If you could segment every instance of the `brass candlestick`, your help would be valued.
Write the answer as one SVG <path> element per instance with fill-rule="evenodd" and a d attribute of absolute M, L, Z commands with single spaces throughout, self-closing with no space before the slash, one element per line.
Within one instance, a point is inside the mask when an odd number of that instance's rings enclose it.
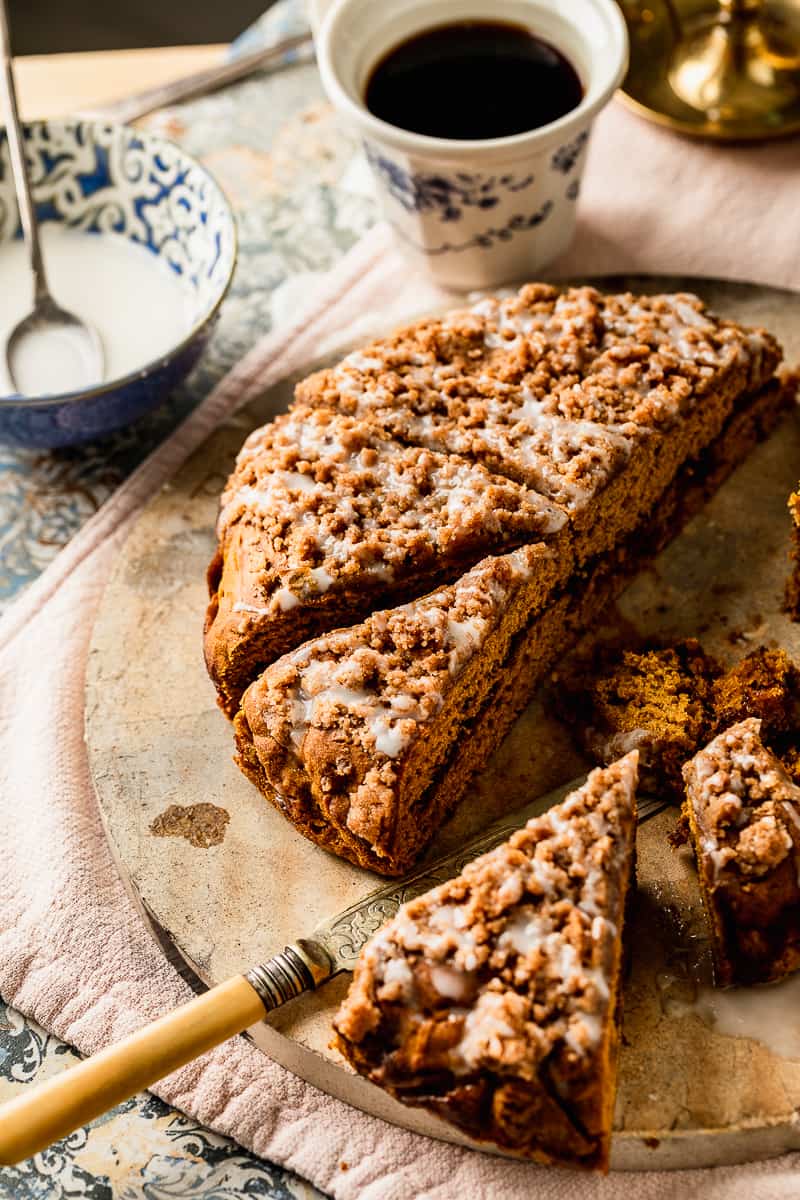
<path fill-rule="evenodd" d="M 673 0 L 631 0 L 623 5 L 631 37 L 631 67 L 623 88 L 623 96 L 639 113 L 676 129 L 696 135 L 727 140 L 757 140 L 800 131 L 800 4 L 787 0 L 716 0 L 709 8 L 709 0 L 682 0 L 679 8 Z"/>

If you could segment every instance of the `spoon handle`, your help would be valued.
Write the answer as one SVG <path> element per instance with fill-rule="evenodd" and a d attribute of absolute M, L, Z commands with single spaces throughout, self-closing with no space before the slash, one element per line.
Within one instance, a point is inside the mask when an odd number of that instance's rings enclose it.
<path fill-rule="evenodd" d="M 0 0 L 0 52 L 2 56 L 2 93 L 11 166 L 15 187 L 23 233 L 29 256 L 34 279 L 34 304 L 50 297 L 39 238 L 38 228 L 26 165 L 23 135 L 19 117 L 12 61 L 7 8 L 7 0 Z"/>

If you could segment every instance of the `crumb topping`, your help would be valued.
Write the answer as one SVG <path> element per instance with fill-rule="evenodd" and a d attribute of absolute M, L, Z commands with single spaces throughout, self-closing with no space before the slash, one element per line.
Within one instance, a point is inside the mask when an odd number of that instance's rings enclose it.
<path fill-rule="evenodd" d="M 622 913 L 621 879 L 631 848 L 637 756 L 633 753 L 611 767 L 592 772 L 585 785 L 560 804 L 515 833 L 508 842 L 468 865 L 460 876 L 407 903 L 364 949 L 348 999 L 336 1019 L 337 1030 L 355 1043 L 374 1033 L 378 1037 L 388 1074 L 446 1071 L 457 1077 L 488 1069 L 534 1081 L 545 1059 L 557 1082 L 578 1071 L 599 1047 L 609 1015 L 615 945 Z"/>
<path fill-rule="evenodd" d="M 713 865 L 715 877 L 726 869 L 744 877 L 761 877 L 774 870 L 790 855 L 796 856 L 800 870 L 800 789 L 790 779 L 780 762 L 761 742 L 761 720 L 748 718 L 718 735 L 684 767 L 688 798 L 694 811 L 701 837 L 701 847 Z"/>
<path fill-rule="evenodd" d="M 397 444 L 361 419 L 295 405 L 291 411 L 255 432 L 245 442 L 222 498 L 217 534 L 223 543 L 227 532 L 240 522 L 256 527 L 263 536 L 264 556 L 261 596 L 238 602 L 235 611 L 246 613 L 285 611 L 314 599 L 335 587 L 372 577 L 389 583 L 397 572 L 443 557 L 455 560 L 490 547 L 555 536 L 567 521 L 564 511 L 526 487 L 493 475 L 480 465 L 458 457 Z"/>
<path fill-rule="evenodd" d="M 339 768 L 345 780 L 353 777 L 352 747 L 365 751 L 376 762 L 361 790 L 378 780 L 385 787 L 394 777 L 383 764 L 400 756 L 419 731 L 419 726 L 432 718 L 442 707 L 444 694 L 501 619 L 516 591 L 536 574 L 544 579 L 554 560 L 542 545 L 521 548 L 505 556 L 487 558 L 453 584 L 409 604 L 372 614 L 364 623 L 313 639 L 266 670 L 262 681 L 274 719 L 284 724 L 278 739 L 300 750 L 310 729 L 334 731 L 342 746 Z M 327 782 L 331 790 L 342 781 L 331 779 Z"/>
<path fill-rule="evenodd" d="M 671 425 L 734 366 L 745 367 L 755 380 L 765 359 L 776 354 L 775 342 L 763 330 L 749 331 L 711 316 L 696 296 L 684 294 L 638 297 L 628 294 L 605 296 L 591 288 L 574 288 L 561 293 L 546 285 L 532 284 L 503 299 L 488 298 L 439 320 L 424 321 L 346 357 L 336 368 L 313 376 L 298 387 L 298 396 L 307 402 L 372 416 L 401 439 L 489 461 L 503 473 L 526 482 L 571 509 L 582 506 L 625 463 L 634 440 Z"/>

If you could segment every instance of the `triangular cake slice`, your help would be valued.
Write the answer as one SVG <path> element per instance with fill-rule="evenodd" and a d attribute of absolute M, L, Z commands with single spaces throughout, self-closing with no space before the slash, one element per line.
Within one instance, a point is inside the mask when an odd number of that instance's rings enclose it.
<path fill-rule="evenodd" d="M 533 683 L 559 648 L 564 635 L 564 602 L 544 609 L 560 566 L 554 553 L 540 544 L 483 560 L 457 582 L 406 605 L 372 614 L 365 622 L 315 638 L 270 666 L 246 691 L 234 723 L 239 765 L 258 787 L 307 837 L 358 864 L 391 876 L 407 871 L 462 796 L 468 780 L 484 763 L 531 694 Z M 543 615 L 528 628 L 532 613 Z"/>
<path fill-rule="evenodd" d="M 351 987 L 335 1019 L 338 1047 L 356 1070 L 406 1104 L 426 1107 L 471 1136 L 538 1161 L 607 1170 L 614 1101 L 621 1009 L 620 982 L 626 898 L 634 871 L 636 751 L 610 766 L 593 771 L 582 788 L 514 834 L 507 842 L 468 865 L 460 876 L 405 904 L 363 949 Z"/>
<path fill-rule="evenodd" d="M 470 457 L 500 474 L 527 484 L 569 510 L 578 562 L 610 548 L 651 509 L 684 461 L 712 442 L 742 399 L 766 386 L 781 359 L 781 350 L 770 334 L 715 317 L 695 295 L 683 293 L 646 296 L 601 293 L 590 287 L 560 290 L 546 284 L 529 284 L 501 299 L 490 297 L 438 319 L 427 319 L 376 341 L 297 385 L 297 397 L 303 402 L 369 417 L 402 441 Z"/>
<path fill-rule="evenodd" d="M 773 982 L 800 968 L 800 788 L 792 782 L 780 761 L 762 744 L 759 719 L 747 718 L 719 734 L 684 767 L 686 798 L 684 808 L 697 861 L 701 891 L 711 934 L 715 979 L 718 986 Z"/>
<path fill-rule="evenodd" d="M 543 539 L 561 545 L 561 579 L 568 575 L 571 563 L 564 536 L 567 517 L 559 507 L 522 484 L 492 475 L 484 466 L 468 460 L 394 442 L 367 421 L 327 411 L 297 407 L 252 434 L 243 447 L 222 498 L 217 530 L 219 549 L 208 574 L 211 597 L 205 635 L 206 662 L 224 708 L 233 716 L 242 692 L 264 666 L 309 637 L 361 618 L 373 609 L 407 600 L 459 576 L 488 553 Z"/>

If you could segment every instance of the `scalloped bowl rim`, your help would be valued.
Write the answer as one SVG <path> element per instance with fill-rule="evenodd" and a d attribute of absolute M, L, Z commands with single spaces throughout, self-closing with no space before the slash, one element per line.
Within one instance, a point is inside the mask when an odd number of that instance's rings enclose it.
<path fill-rule="evenodd" d="M 23 130 L 35 127 L 72 128 L 80 126 L 92 129 L 103 128 L 123 131 L 130 136 L 140 138 L 148 148 L 166 147 L 179 153 L 187 164 L 202 173 L 215 192 L 230 227 L 231 239 L 230 262 L 220 290 L 208 307 L 195 321 L 186 335 L 166 352 L 128 373 L 82 390 L 25 397 L 22 393 L 0 396 L 0 408 L 42 408 L 75 404 L 85 400 L 113 394 L 154 374 L 191 346 L 216 316 L 230 288 L 238 258 L 238 232 L 236 219 L 230 202 L 213 174 L 195 157 L 177 143 L 162 136 L 115 122 L 76 118 L 44 119 L 23 121 Z"/>

